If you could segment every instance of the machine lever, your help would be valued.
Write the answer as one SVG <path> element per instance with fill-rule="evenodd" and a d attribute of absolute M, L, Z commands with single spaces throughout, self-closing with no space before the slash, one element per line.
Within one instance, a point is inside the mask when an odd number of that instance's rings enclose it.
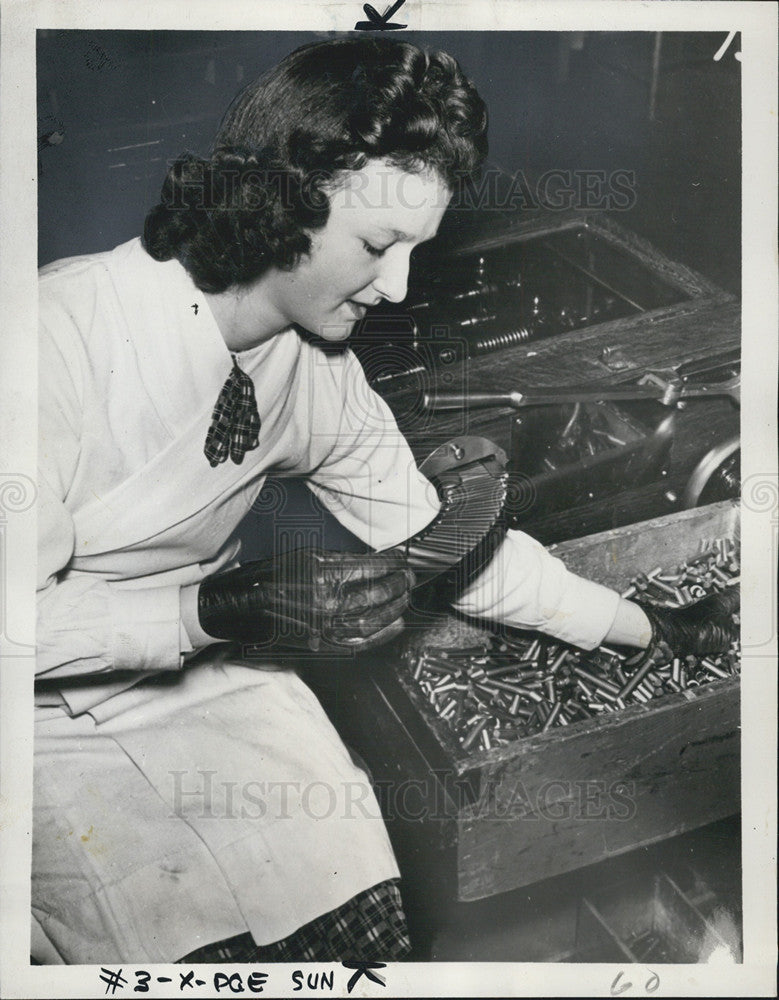
<path fill-rule="evenodd" d="M 675 406 L 682 398 L 709 396 L 730 396 L 736 403 L 740 402 L 740 375 L 717 383 L 687 385 L 674 373 L 647 372 L 637 385 L 599 388 L 592 385 L 555 387 L 532 389 L 524 393 L 518 391 L 457 393 L 441 392 L 426 393 L 424 397 L 424 407 L 429 410 L 483 409 L 493 407 L 507 407 L 518 409 L 526 407 L 581 402 L 654 400 L 668 406 Z"/>

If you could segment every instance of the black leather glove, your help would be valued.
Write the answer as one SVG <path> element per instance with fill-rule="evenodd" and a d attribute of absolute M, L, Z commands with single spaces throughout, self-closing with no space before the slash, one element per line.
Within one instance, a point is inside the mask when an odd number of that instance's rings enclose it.
<path fill-rule="evenodd" d="M 310 650 L 368 649 L 388 641 L 400 631 L 414 577 L 399 553 L 391 552 L 362 555 L 309 549 L 298 549 L 270 559 L 252 562 L 206 580 L 199 586 L 198 609 L 200 625 L 207 634 L 226 640 Z"/>
<path fill-rule="evenodd" d="M 699 656 L 716 655 L 726 652 L 739 636 L 739 627 L 733 616 L 740 610 L 740 596 L 738 587 L 731 587 L 710 595 L 695 603 L 678 609 L 668 609 L 636 601 L 645 612 L 652 627 L 652 637 L 646 652 L 649 656 L 662 651 L 663 643 L 673 657 L 690 655 Z"/>

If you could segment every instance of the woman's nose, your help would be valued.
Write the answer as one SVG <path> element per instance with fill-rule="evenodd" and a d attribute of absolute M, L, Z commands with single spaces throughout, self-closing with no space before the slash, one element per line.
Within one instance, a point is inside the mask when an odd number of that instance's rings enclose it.
<path fill-rule="evenodd" d="M 381 258 L 381 264 L 379 274 L 373 282 L 374 289 L 386 300 L 397 303 L 406 298 L 409 269 L 409 253 L 399 247 L 394 247 Z M 393 253 L 392 249 L 398 251 Z"/>

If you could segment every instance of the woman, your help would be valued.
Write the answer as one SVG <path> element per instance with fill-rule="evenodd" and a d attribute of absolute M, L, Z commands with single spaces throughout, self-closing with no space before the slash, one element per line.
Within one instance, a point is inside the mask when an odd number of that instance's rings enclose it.
<path fill-rule="evenodd" d="M 486 152 L 486 111 L 453 59 L 394 40 L 350 38 L 304 46 L 241 94 L 227 114 L 208 159 L 184 156 L 172 166 L 143 236 L 108 253 L 56 262 L 41 272 L 40 558 L 33 911 L 35 959 L 56 962 L 402 958 L 409 948 L 397 885 L 398 871 L 367 780 L 280 651 L 292 648 L 343 653 L 378 645 L 398 632 L 412 577 L 389 549 L 429 523 L 438 505 L 384 403 L 370 390 L 352 353 L 320 348 L 344 340 L 371 304 L 404 299 L 410 252 L 435 234 L 455 186 L 478 170 Z M 607 640 L 652 650 L 662 640 L 681 653 L 728 644 L 727 622 L 700 610 L 663 618 L 573 575 L 526 535 L 511 531 L 479 578 L 465 584 L 455 606 L 466 613 L 539 628 L 588 649 Z M 377 551 L 360 557 L 303 549 L 239 567 L 234 532 L 270 472 L 301 476 L 346 527 Z"/>

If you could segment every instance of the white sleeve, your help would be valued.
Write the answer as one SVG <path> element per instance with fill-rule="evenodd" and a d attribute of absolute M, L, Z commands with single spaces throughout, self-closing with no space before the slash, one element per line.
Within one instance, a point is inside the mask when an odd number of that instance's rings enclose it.
<path fill-rule="evenodd" d="M 377 551 L 399 544 L 423 529 L 437 515 L 440 505 L 436 490 L 418 470 L 415 459 L 387 403 L 370 388 L 357 358 L 347 351 L 331 368 L 330 378 L 318 378 L 316 403 L 312 412 L 317 438 L 324 455 L 308 478 L 308 484 L 317 497 L 346 528 Z"/>
<path fill-rule="evenodd" d="M 603 641 L 615 619 L 620 598 L 617 593 L 599 584 L 584 579 L 570 572 L 559 558 L 551 556 L 541 544 L 520 531 L 509 531 L 490 562 L 460 596 L 454 605 L 455 609 L 469 615 L 498 621 L 519 627 L 535 628 L 585 649 L 593 649 Z"/>
<path fill-rule="evenodd" d="M 182 641 L 187 642 L 180 626 L 179 586 L 139 589 L 131 589 L 86 575 L 63 578 L 74 551 L 76 530 L 65 500 L 79 460 L 81 419 L 78 346 L 77 338 L 72 339 L 73 350 L 62 350 L 57 339 L 44 328 L 40 334 L 38 519 L 37 674 L 50 679 L 123 670 L 152 671 L 177 668 L 181 665 Z"/>
<path fill-rule="evenodd" d="M 428 524 L 441 507 L 434 488 L 417 469 L 415 461 L 388 405 L 369 387 L 356 357 L 348 351 L 331 370 L 341 377 L 318 380 L 321 394 L 312 412 L 320 439 L 333 428 L 326 455 L 309 479 L 310 487 L 342 524 L 377 550 L 405 541 Z M 510 531 L 488 565 L 460 596 L 454 609 L 473 616 L 492 619 L 521 627 L 536 628 L 583 648 L 594 648 L 604 639 L 616 616 L 620 596 L 609 589 L 572 574 L 538 542 L 520 531 Z M 330 416 L 339 413 L 336 427 Z"/>

